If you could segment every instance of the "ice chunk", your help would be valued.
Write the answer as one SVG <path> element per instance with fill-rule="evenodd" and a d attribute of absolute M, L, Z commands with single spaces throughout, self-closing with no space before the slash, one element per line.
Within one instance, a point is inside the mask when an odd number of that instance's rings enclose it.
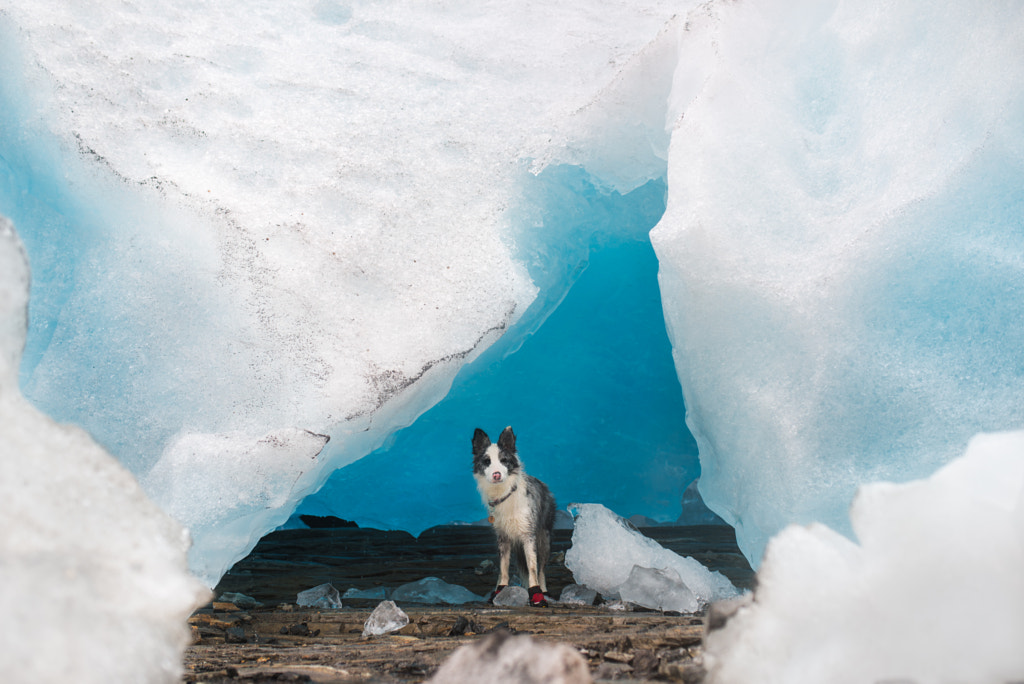
<path fill-rule="evenodd" d="M 379 603 L 370 615 L 364 625 L 363 636 L 378 636 L 390 632 L 399 630 L 409 624 L 409 616 L 397 606 L 394 601 L 386 600 Z"/>
<path fill-rule="evenodd" d="M 666 611 L 675 611 L 683 613 L 697 612 L 703 605 L 681 579 L 676 571 L 669 569 L 662 570 L 634 565 L 628 577 L 618 588 L 620 599 L 643 607 Z"/>
<path fill-rule="evenodd" d="M 975 436 L 964 455 L 925 479 L 904 484 L 875 483 L 861 488 L 849 513 L 858 544 L 820 524 L 789 527 L 770 541 L 758 578 L 754 601 L 738 610 L 721 629 L 709 634 L 704 655 L 710 670 L 709 681 L 721 684 L 760 681 L 793 684 L 897 681 L 1002 683 L 1024 679 L 1024 610 L 1024 431 Z"/>
<path fill-rule="evenodd" d="M 342 608 L 342 602 L 341 597 L 337 589 L 331 583 L 325 583 L 312 588 L 302 591 L 297 594 L 296 604 L 301 607 L 311 607 L 327 609 L 338 609 Z"/>
<path fill-rule="evenodd" d="M 359 589 L 352 587 L 343 594 L 342 598 L 383 600 L 388 598 L 388 589 L 385 587 L 378 587 L 370 589 Z"/>
<path fill-rule="evenodd" d="M 570 605 L 593 605 L 597 596 L 597 591 L 578 584 L 569 584 L 563 588 L 559 598 L 559 603 Z"/>
<path fill-rule="evenodd" d="M 587 586 L 610 598 L 619 598 L 619 589 L 637 565 L 646 568 L 674 571 L 701 604 L 733 596 L 739 593 L 730 581 L 720 573 L 710 571 L 693 558 L 680 556 L 641 534 L 621 518 L 600 504 L 583 504 L 572 507 L 578 510 L 571 548 L 566 552 L 565 564 L 572 572 L 576 582 Z"/>
<path fill-rule="evenodd" d="M 494 598 L 492 604 L 504 607 L 517 607 L 526 606 L 529 602 L 529 593 L 524 587 L 516 585 L 505 586 Z"/>
<path fill-rule="evenodd" d="M 592 684 L 592 679 L 586 662 L 578 651 L 564 643 L 552 643 L 533 639 L 526 635 L 512 635 L 506 631 L 496 631 L 473 643 L 461 646 L 445 661 L 429 681 L 433 684 L 463 684 L 469 682 L 496 684 Z"/>
<path fill-rule="evenodd" d="M 25 401 L 15 380 L 25 339 L 29 270 L 20 242 L 9 220 L 0 216 L 0 525 L 0 613 L 0 680 L 43 683 L 180 682 L 182 654 L 190 639 L 185 620 L 191 611 L 208 598 L 208 593 L 186 570 L 187 533 L 147 498 L 133 477 L 81 429 L 58 424 Z"/>
<path fill-rule="evenodd" d="M 707 504 L 736 528 L 739 545 L 756 569 L 768 538 L 790 523 L 822 522 L 850 535 L 847 511 L 858 484 L 878 480 L 905 481 L 925 476 L 961 453 L 969 438 L 978 431 L 1014 429 L 1023 424 L 1024 250 L 1020 216 L 1024 193 L 1024 58 L 1024 13 L 1011 4 L 967 5 L 953 1 L 826 3 L 804 0 L 763 4 L 715 2 L 690 15 L 675 35 L 678 63 L 664 120 L 671 122 L 668 209 L 651 236 L 659 257 L 662 300 L 690 425 L 700 447 L 701 491 Z"/>
<path fill-rule="evenodd" d="M 428 577 L 420 580 L 402 585 L 391 592 L 391 599 L 404 602 L 461 604 L 469 602 L 482 601 L 483 597 L 477 595 L 462 586 L 450 584 L 436 577 Z"/>

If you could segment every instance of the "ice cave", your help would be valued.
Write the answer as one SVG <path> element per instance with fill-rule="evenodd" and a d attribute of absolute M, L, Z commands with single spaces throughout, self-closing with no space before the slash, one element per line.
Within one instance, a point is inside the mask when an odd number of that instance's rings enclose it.
<path fill-rule="evenodd" d="M 0 4 L 0 217 L 0 266 L 0 446 L 6 469 L 32 456 L 22 417 L 78 426 L 142 486 L 141 521 L 161 530 L 160 555 L 189 535 L 188 572 L 210 587 L 263 536 L 301 514 L 336 515 L 366 526 L 410 530 L 485 517 L 469 471 L 472 431 L 515 425 L 525 467 L 548 482 L 560 505 L 593 504 L 663 522 L 678 519 L 684 491 L 697 477 L 704 502 L 728 524 L 765 588 L 799 586 L 784 570 L 797 566 L 810 578 L 882 568 L 872 578 L 900 577 L 899 547 L 871 526 L 884 509 L 906 517 L 907 535 L 931 540 L 940 505 L 896 506 L 874 482 L 943 493 L 967 486 L 956 523 L 996 531 L 972 568 L 1004 568 L 1008 606 L 1024 598 L 1023 441 L 1000 433 L 1024 428 L 1024 11 L 1019 2 L 922 2 L 602 0 L 572 4 L 320 0 L 214 4 L 48 0 Z M 720 682 L 793 680 L 791 663 L 745 665 L 743 646 L 786 624 L 765 600 L 711 647 Z M 943 678 L 896 656 L 872 670 L 845 670 L 842 648 L 815 676 Z M 26 513 L 25 491 L 46 491 L 45 467 L 0 482 L 5 527 Z M 1024 678 L 1020 654 L 987 648 L 978 682 Z M 17 538 L 0 560 L 30 577 L 32 558 Z M 1019 619 L 994 606 L 983 618 L 1024 639 Z M 172 619 L 202 591 L 181 576 Z M 795 625 L 787 633 L 795 663 L 811 641 Z M 22 244 L 31 272 L 30 296 L 20 270 Z M 122 500 L 96 498 L 117 519 Z M 853 600 L 822 580 L 820 592 Z M 879 582 L 905 599 L 904 584 Z"/>

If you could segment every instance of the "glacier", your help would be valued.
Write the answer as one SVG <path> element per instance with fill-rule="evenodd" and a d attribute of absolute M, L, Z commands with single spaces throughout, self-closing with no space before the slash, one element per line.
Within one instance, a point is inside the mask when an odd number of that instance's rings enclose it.
<path fill-rule="evenodd" d="M 35 275 L 20 383 L 24 396 L 55 420 L 82 425 L 139 480 L 149 497 L 193 530 L 190 569 L 208 585 L 297 508 L 410 527 L 474 516 L 466 445 L 475 420 L 492 429 L 516 420 L 530 470 L 553 480 L 562 501 L 595 498 L 624 513 L 674 519 L 683 488 L 697 476 L 704 501 L 731 526 L 750 563 L 759 565 L 769 540 L 792 524 L 821 524 L 856 540 L 847 510 L 861 483 L 923 479 L 962 453 L 972 435 L 1024 426 L 1024 17 L 1018 2 L 741 2 L 597 1 L 564 8 L 533 3 L 257 2 L 240 7 L 98 0 L 87 8 L 60 1 L 0 5 L 0 208 L 22 235 Z M 581 338 L 618 340 L 659 337 L 649 364 L 636 346 L 579 357 L 590 370 L 545 387 Z M 603 328 L 574 327 L 628 266 L 634 286 Z M 658 290 L 641 289 L 657 267 Z M 438 467 L 421 484 L 416 471 Z"/>

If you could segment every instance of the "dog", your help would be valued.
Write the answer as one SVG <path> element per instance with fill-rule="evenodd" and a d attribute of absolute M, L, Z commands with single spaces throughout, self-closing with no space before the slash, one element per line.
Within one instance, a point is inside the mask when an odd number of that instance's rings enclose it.
<path fill-rule="evenodd" d="M 547 590 L 544 570 L 550 554 L 551 533 L 555 516 L 555 503 L 547 485 L 524 471 L 516 450 L 516 437 L 511 427 L 505 427 L 495 446 L 484 431 L 477 428 L 472 439 L 474 476 L 481 496 L 489 512 L 489 520 L 496 532 L 499 555 L 499 579 L 490 601 L 509 584 L 509 568 L 512 551 L 516 550 L 521 572 L 524 565 L 528 576 L 530 605 L 537 607 L 548 606 L 544 596 Z"/>

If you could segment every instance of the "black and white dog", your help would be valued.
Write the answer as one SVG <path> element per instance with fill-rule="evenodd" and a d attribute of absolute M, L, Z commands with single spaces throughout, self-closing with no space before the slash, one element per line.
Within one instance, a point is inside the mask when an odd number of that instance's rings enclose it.
<path fill-rule="evenodd" d="M 516 450 L 516 438 L 511 427 L 506 427 L 495 446 L 484 431 L 477 428 L 473 437 L 474 477 L 483 500 L 488 508 L 490 521 L 496 532 L 499 552 L 499 580 L 490 600 L 509 584 L 509 568 L 511 553 L 515 548 L 521 571 L 524 566 L 528 575 L 530 602 L 531 606 L 547 606 L 544 595 L 547 590 L 544 569 L 549 558 L 551 535 L 555 514 L 555 502 L 547 486 L 536 478 L 525 473 Z"/>

